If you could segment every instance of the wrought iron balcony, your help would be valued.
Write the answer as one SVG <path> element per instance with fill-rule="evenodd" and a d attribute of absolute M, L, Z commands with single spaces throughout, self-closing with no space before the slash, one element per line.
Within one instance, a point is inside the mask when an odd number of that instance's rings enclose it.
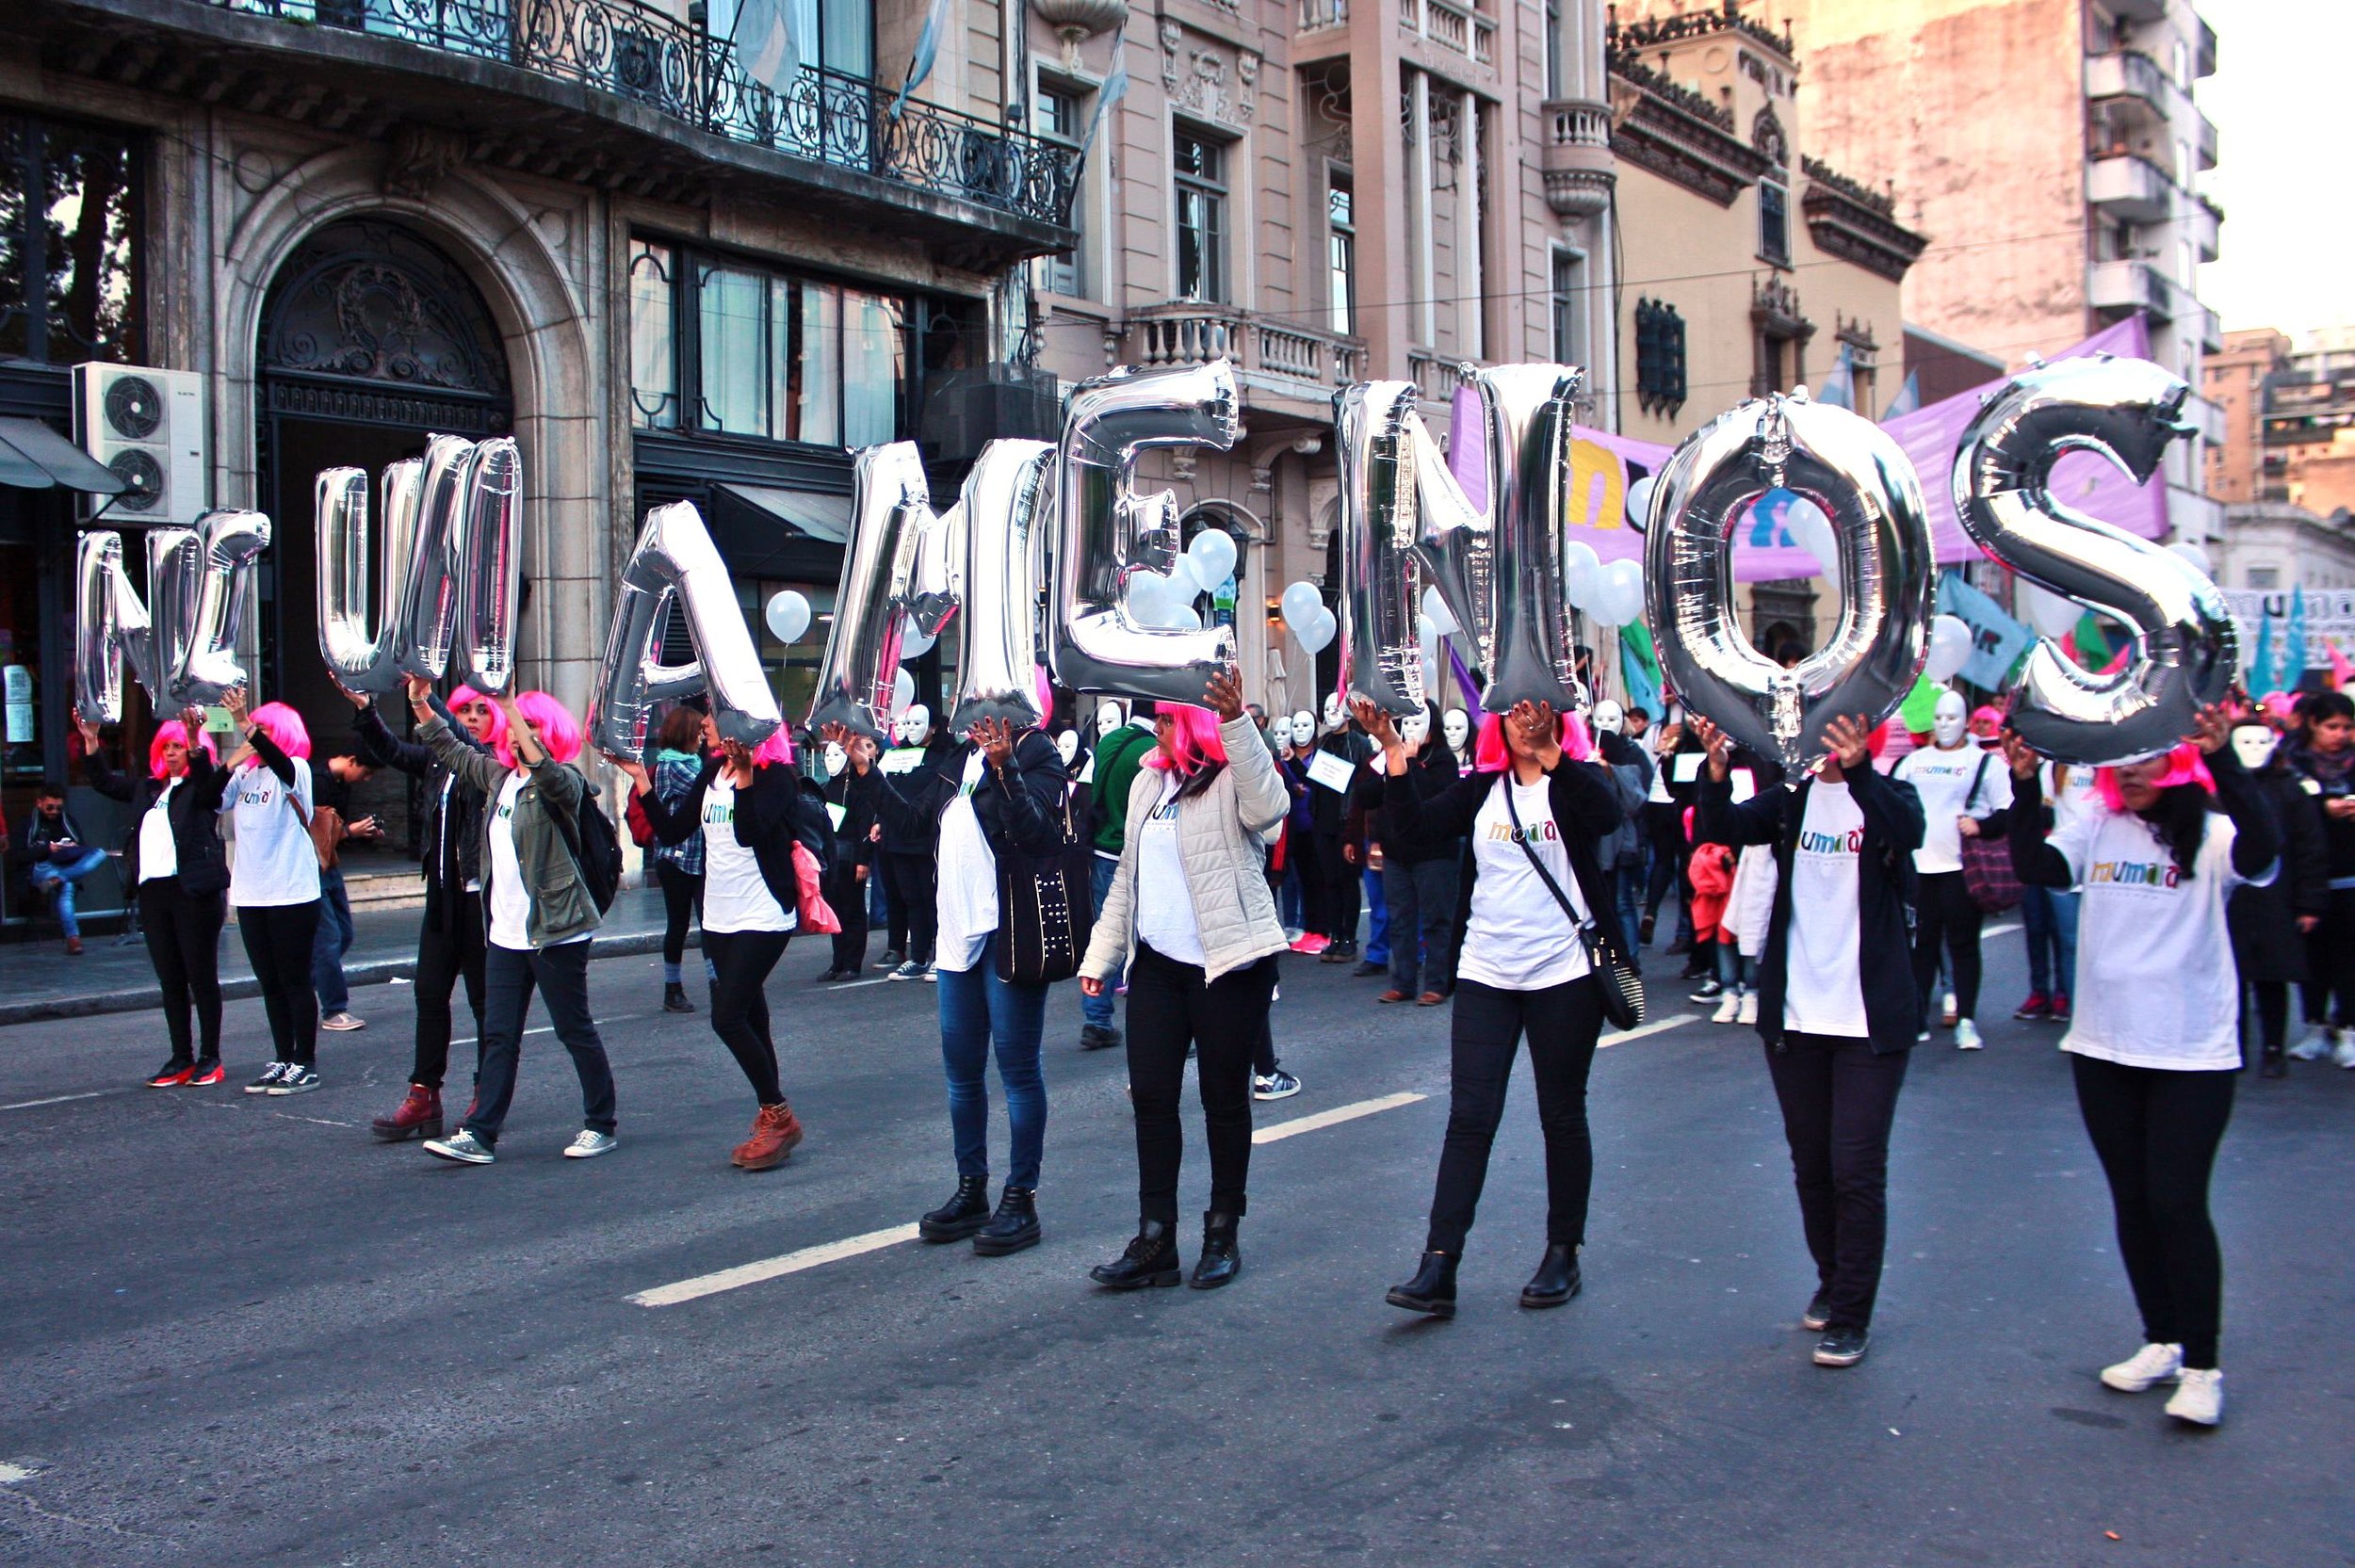
<path fill-rule="evenodd" d="M 143 9 L 156 19 L 184 5 L 387 40 L 606 94 L 710 136 L 1042 224 L 1065 228 L 1077 173 L 1077 154 L 1015 129 L 912 98 L 895 110 L 893 90 L 864 79 L 804 65 L 782 92 L 756 79 L 731 42 L 643 0 L 171 0 Z"/>

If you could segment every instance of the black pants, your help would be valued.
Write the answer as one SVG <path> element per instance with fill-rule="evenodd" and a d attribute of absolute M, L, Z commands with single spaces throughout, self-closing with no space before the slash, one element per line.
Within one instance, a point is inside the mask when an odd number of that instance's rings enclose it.
<path fill-rule="evenodd" d="M 485 931 L 479 893 L 434 894 L 420 929 L 414 981 L 416 1015 L 415 1050 L 411 1083 L 435 1091 L 442 1087 L 447 1073 L 453 1028 L 452 995 L 462 978 L 476 1028 L 478 1078 L 485 1032 Z"/>
<path fill-rule="evenodd" d="M 1458 895 L 1456 860 L 1452 852 L 1437 859 L 1405 864 L 1388 855 L 1381 875 L 1389 918 L 1389 971 L 1392 987 L 1411 996 L 1421 992 L 1447 993 L 1454 984 L 1455 906 Z"/>
<path fill-rule="evenodd" d="M 891 925 L 889 935 L 892 950 L 900 951 L 908 962 L 929 963 L 933 959 L 936 934 L 937 913 L 934 859 L 928 854 L 885 851 L 882 857 L 885 876 L 886 909 Z"/>
<path fill-rule="evenodd" d="M 523 1023 L 535 987 L 540 991 L 560 1041 L 571 1055 L 582 1089 L 584 1126 L 610 1135 L 615 1129 L 615 1091 L 609 1064 L 589 1008 L 587 976 L 590 942 L 581 940 L 531 951 L 488 946 L 485 957 L 486 1006 L 476 1107 L 464 1124 L 482 1143 L 495 1145 L 512 1104 L 518 1068 Z"/>
<path fill-rule="evenodd" d="M 1343 852 L 1343 833 L 1318 832 L 1314 837 L 1324 897 L 1324 925 L 1319 929 L 1335 943 L 1356 942 L 1362 909 L 1360 868 L 1349 863 Z"/>
<path fill-rule="evenodd" d="M 792 933 L 762 931 L 720 932 L 704 930 L 704 951 L 716 969 L 710 991 L 710 1026 L 739 1063 L 761 1106 L 773 1106 L 784 1101 L 764 983 L 787 949 Z"/>
<path fill-rule="evenodd" d="M 1316 835 L 1310 831 L 1295 826 L 1291 832 L 1289 853 L 1300 882 L 1303 929 L 1305 933 L 1324 934 L 1329 927 L 1324 870 L 1319 854 Z"/>
<path fill-rule="evenodd" d="M 1984 913 L 1970 895 L 1962 871 L 1919 874 L 1916 879 L 1918 926 L 1912 958 L 1917 985 L 1926 1001 L 1930 998 L 1938 975 L 1941 941 L 1951 960 L 1951 973 L 1960 1018 L 1974 1018 L 1981 978 L 1980 936 Z"/>
<path fill-rule="evenodd" d="M 187 894 L 177 876 L 142 881 L 138 887 L 138 909 L 154 973 L 159 982 L 173 1063 L 219 1060 L 221 1026 L 221 998 L 219 981 L 219 940 L 226 916 L 226 892 L 219 890 L 201 895 Z M 194 1004 L 195 1028 L 191 1029 L 190 1006 Z M 201 1036 L 201 1059 L 193 1050 Z"/>
<path fill-rule="evenodd" d="M 855 863 L 845 861 L 825 880 L 821 892 L 839 921 L 841 930 L 832 936 L 832 967 L 837 970 L 855 971 L 864 969 L 869 938 L 869 883 L 857 877 Z"/>
<path fill-rule="evenodd" d="M 2310 978 L 2303 988 L 2306 1022 L 2316 1025 L 2355 1026 L 2355 890 L 2331 889 L 2328 908 L 2319 924 L 2306 938 Z"/>
<path fill-rule="evenodd" d="M 2284 981 L 2251 981 L 2250 985 L 2259 1024 L 2261 1050 L 2268 1053 L 2281 1051 L 2285 1043 L 2288 1010 L 2288 983 Z M 2249 1059 L 2244 1030 L 2244 1065 Z"/>
<path fill-rule="evenodd" d="M 662 949 L 664 964 L 675 967 L 683 962 L 686 937 L 690 914 L 701 911 L 704 879 L 700 874 L 690 874 L 669 859 L 656 861 L 656 871 L 664 904 L 665 927 Z"/>
<path fill-rule="evenodd" d="M 270 906 L 240 906 L 237 911 L 242 943 L 259 986 L 273 1040 L 274 1060 L 315 1065 L 318 1008 L 312 981 L 311 957 L 321 908 L 318 898 L 298 904 Z"/>
<path fill-rule="evenodd" d="M 1587 1082 L 1602 1018 L 1598 982 L 1589 975 L 1565 984 L 1534 991 L 1510 991 L 1463 978 L 1455 994 L 1452 1027 L 1450 1110 L 1431 1210 L 1427 1248 L 1460 1257 L 1481 1197 L 1519 1044 L 1526 1034 L 1546 1151 L 1549 1242 L 1583 1244 L 1592 1180 L 1592 1150 L 1585 1107 Z"/>
<path fill-rule="evenodd" d="M 2071 1058 L 2083 1121 L 2110 1184 L 2120 1251 L 2150 1343 L 2182 1344 L 2185 1367 L 2215 1368 L 2220 1330 L 2221 1261 L 2206 1199 L 2213 1163 L 2231 1114 L 2236 1075 L 2232 1070 L 2181 1071 L 2132 1067 L 2074 1054 Z"/>
<path fill-rule="evenodd" d="M 1889 1138 L 1909 1053 L 1904 1048 L 1877 1053 L 1869 1040 L 1790 1032 L 1766 1054 L 1791 1155 L 1804 1230 L 1832 1326 L 1863 1328 L 1870 1325 L 1882 1268 L 1887 1222 L 1886 1180 Z"/>
<path fill-rule="evenodd" d="M 1202 966 L 1177 962 L 1142 944 L 1129 972 L 1127 1045 L 1138 1152 L 1140 1217 L 1175 1226 L 1178 1218 L 1178 1190 L 1183 1146 L 1179 1107 L 1188 1043 L 1197 1049 L 1197 1076 L 1210 1165 L 1210 1212 L 1240 1217 L 1244 1214 L 1251 1145 L 1251 1081 L 1255 1046 L 1263 1033 L 1278 969 L 1273 955 L 1206 984 Z"/>
<path fill-rule="evenodd" d="M 1678 895 L 1679 934 L 1689 934 L 1690 884 L 1686 873 L 1691 849 L 1682 828 L 1683 807 L 1673 802 L 1648 801 L 1642 809 L 1643 824 L 1653 849 L 1652 865 L 1644 897 L 1643 913 L 1653 919 L 1671 886 Z"/>

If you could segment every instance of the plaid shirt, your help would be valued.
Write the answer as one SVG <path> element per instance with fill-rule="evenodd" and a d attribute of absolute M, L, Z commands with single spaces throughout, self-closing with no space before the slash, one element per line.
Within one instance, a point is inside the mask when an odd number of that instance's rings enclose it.
<path fill-rule="evenodd" d="M 659 752 L 652 771 L 653 791 L 668 807 L 678 808 L 703 771 L 703 759 L 689 753 L 665 751 Z M 675 846 L 657 844 L 651 852 L 658 860 L 670 862 L 690 876 L 701 876 L 704 871 L 704 838 L 699 831 Z"/>

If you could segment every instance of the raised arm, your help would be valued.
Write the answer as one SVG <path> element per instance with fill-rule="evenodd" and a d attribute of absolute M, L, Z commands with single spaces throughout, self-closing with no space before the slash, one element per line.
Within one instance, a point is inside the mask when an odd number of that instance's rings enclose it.
<path fill-rule="evenodd" d="M 84 741 L 83 755 L 83 771 L 86 783 L 103 796 L 128 803 L 133 798 L 131 780 L 127 772 L 118 772 L 107 764 L 101 750 L 98 725 L 78 718 L 76 722 Z"/>
<path fill-rule="evenodd" d="M 2213 706 L 2201 712 L 2199 729 L 2190 739 L 2200 746 L 2217 787 L 2217 801 L 2236 826 L 2232 863 L 2237 875 L 2251 881 L 2267 881 L 2282 851 L 2283 834 L 2275 812 L 2227 741 L 2230 730 L 2220 710 Z"/>
<path fill-rule="evenodd" d="M 2067 856 L 2048 843 L 2038 756 L 2016 735 L 2006 731 L 2002 747 L 2011 775 L 2013 795 L 2007 834 L 2014 873 L 2024 884 L 2069 888 L 2076 880 Z"/>
<path fill-rule="evenodd" d="M 975 728 L 975 737 L 988 760 L 991 778 L 998 790 L 1005 831 L 1015 844 L 1033 853 L 1045 853 L 1063 843 L 1063 814 L 1069 791 L 1068 777 L 1058 750 L 1042 731 L 1023 731 L 1017 739 L 1011 726 L 1001 721 L 986 721 Z"/>

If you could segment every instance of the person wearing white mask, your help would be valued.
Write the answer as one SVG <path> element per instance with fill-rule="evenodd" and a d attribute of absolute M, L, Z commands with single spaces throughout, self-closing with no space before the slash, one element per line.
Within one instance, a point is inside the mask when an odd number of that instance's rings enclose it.
<path fill-rule="evenodd" d="M 869 886 L 878 851 L 876 795 L 880 783 L 875 742 L 864 736 L 854 736 L 846 743 L 827 742 L 823 751 L 827 777 L 822 797 L 836 830 L 832 863 L 826 866 L 821 895 L 837 915 L 841 929 L 833 934 L 830 965 L 818 977 L 821 984 L 854 979 L 864 972 L 870 933 Z"/>
<path fill-rule="evenodd" d="M 1298 929 L 1291 943 L 1291 950 L 1307 955 L 1320 954 L 1328 944 L 1324 934 L 1324 879 L 1314 839 L 1312 799 L 1314 788 L 1307 773 L 1315 749 L 1316 724 L 1312 714 L 1304 709 L 1275 722 L 1284 741 L 1277 753 L 1279 768 L 1291 797 L 1291 807 L 1281 847 L 1287 881 L 1287 925 Z"/>
<path fill-rule="evenodd" d="M 931 979 L 936 928 L 935 836 L 929 826 L 919 827 L 881 813 L 878 859 L 885 881 L 888 947 L 884 962 L 886 978 L 901 982 Z M 937 768 L 955 748 L 953 742 L 934 735 L 931 712 L 924 703 L 913 703 L 893 721 L 894 751 L 881 768 L 905 789 L 923 789 L 925 781 L 916 776 Z"/>
<path fill-rule="evenodd" d="M 2254 1000 L 2259 1030 L 2260 1075 L 2272 1079 L 2286 1076 L 2285 1047 L 2290 985 L 2309 982 L 2308 938 L 2329 913 L 2331 896 L 2328 841 L 2319 805 L 2289 766 L 2275 732 L 2259 718 L 2239 722 L 2231 733 L 2231 746 L 2257 793 L 2270 808 L 2282 836 L 2279 873 L 2267 885 L 2245 884 L 2230 895 L 2228 921 L 2239 978 Z"/>
<path fill-rule="evenodd" d="M 1971 896 L 1962 869 L 1961 842 L 1965 837 L 2001 837 L 2006 830 L 2013 796 L 2008 770 L 2000 760 L 1973 742 L 1967 729 L 1967 706 L 1961 694 L 1950 690 L 1940 695 L 1934 712 L 1932 745 L 1900 757 L 1892 776 L 1912 785 L 1920 798 L 1925 824 L 1922 843 L 1915 852 L 1917 925 L 1913 953 L 1914 975 L 1926 1003 L 1936 981 L 1941 946 L 1949 961 L 1954 988 L 1940 1022 L 1955 1030 L 1955 1044 L 1962 1050 L 1979 1050 L 1983 1042 L 1973 1021 L 1981 978 L 1980 934 L 1984 914 Z"/>
<path fill-rule="evenodd" d="M 1158 709 L 1152 702 L 1139 702 L 1133 720 L 1122 702 L 1107 701 L 1096 709 L 1097 738 L 1089 765 L 1089 819 L 1094 822 L 1091 894 L 1094 913 L 1100 915 L 1119 865 L 1125 842 L 1129 797 L 1141 766 L 1158 746 Z M 1114 1022 L 1115 998 L 1122 982 L 1116 980 L 1092 994 L 1081 989 L 1081 1050 L 1096 1050 L 1120 1045 L 1124 1036 Z"/>
<path fill-rule="evenodd" d="M 1471 763 L 1471 727 L 1467 714 L 1461 708 L 1449 708 L 1441 719 L 1441 732 L 1447 747 L 1456 757 L 1459 772 L 1470 769 Z"/>
<path fill-rule="evenodd" d="M 1324 699 L 1323 734 L 1314 749 L 1340 758 L 1348 775 L 1338 788 L 1311 781 L 1309 798 L 1315 845 L 1324 884 L 1324 925 L 1311 928 L 1322 932 L 1328 944 L 1319 955 L 1321 962 L 1356 962 L 1360 956 L 1356 935 L 1363 905 L 1361 869 L 1349 856 L 1347 832 L 1351 784 L 1372 754 L 1371 743 L 1352 727 L 1339 693 L 1328 693 Z"/>

